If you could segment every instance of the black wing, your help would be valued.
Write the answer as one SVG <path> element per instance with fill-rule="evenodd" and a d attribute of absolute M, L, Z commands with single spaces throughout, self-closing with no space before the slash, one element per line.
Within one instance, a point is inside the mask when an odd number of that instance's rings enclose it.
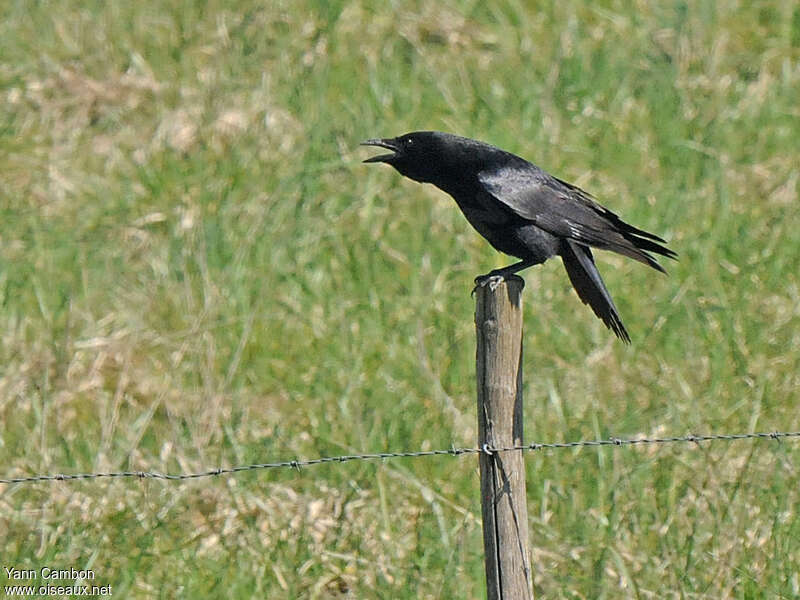
<path fill-rule="evenodd" d="M 665 243 L 663 239 L 655 235 L 627 224 L 614 213 L 594 201 L 590 195 L 579 188 L 551 176 L 527 162 L 524 166 L 513 166 L 483 171 L 478 174 L 479 181 L 492 196 L 520 216 L 535 223 L 538 227 L 556 236 L 590 246 L 613 251 L 642 262 L 664 273 L 664 268 L 647 252 L 651 252 L 675 259 L 677 254 L 657 242 Z"/>

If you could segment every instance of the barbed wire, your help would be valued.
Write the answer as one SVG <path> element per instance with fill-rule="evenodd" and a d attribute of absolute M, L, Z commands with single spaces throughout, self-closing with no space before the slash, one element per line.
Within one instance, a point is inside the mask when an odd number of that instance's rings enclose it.
<path fill-rule="evenodd" d="M 780 431 L 730 434 L 687 435 L 686 436 L 622 439 L 613 437 L 608 439 L 564 442 L 533 443 L 502 447 L 492 447 L 486 444 L 481 447 L 471 447 L 430 450 L 371 453 L 331 456 L 309 459 L 250 464 L 241 466 L 215 468 L 193 473 L 170 474 L 151 471 L 126 471 L 68 474 L 53 474 L 0 478 L 0 484 L 18 484 L 57 481 L 92 480 L 104 478 L 130 478 L 178 481 L 233 474 L 264 469 L 289 468 L 295 469 L 329 463 L 341 463 L 353 461 L 438 456 L 458 456 L 468 454 L 490 454 L 514 451 L 535 451 L 547 449 L 560 449 L 605 446 L 628 446 L 654 444 L 695 443 L 710 441 L 732 441 L 750 439 L 769 439 L 777 441 L 786 438 L 800 438 L 800 431 L 788 432 Z"/>

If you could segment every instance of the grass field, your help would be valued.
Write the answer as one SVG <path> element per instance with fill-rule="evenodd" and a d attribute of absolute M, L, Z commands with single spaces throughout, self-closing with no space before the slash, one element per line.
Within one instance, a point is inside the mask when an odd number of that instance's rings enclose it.
<path fill-rule="evenodd" d="M 0 477 L 113 470 L 199 471 L 211 467 L 350 453 L 474 446 L 476 437 L 472 279 L 507 262 L 471 229 L 448 196 L 360 160 L 372 154 L 357 142 L 418 129 L 443 129 L 498 144 L 589 190 L 629 222 L 666 237 L 680 256 L 667 277 L 616 256 L 598 255 L 600 269 L 634 340 L 629 348 L 618 342 L 575 296 L 558 260 L 524 272 L 526 439 L 540 441 L 800 429 L 800 216 L 800 5 L 794 2 L 501 1 L 497 2 L 223 2 L 5 2 L 0 9 L 0 336 Z M 476 458 L 467 456 L 350 463 L 256 472 L 184 483 L 136 480 L 0 485 L 0 563 L 9 569 L 93 569 L 99 585 L 113 585 L 114 597 L 479 598 L 485 595 Z M 799 441 L 787 440 L 536 452 L 526 456 L 535 591 L 541 598 L 794 598 L 800 595 Z"/>

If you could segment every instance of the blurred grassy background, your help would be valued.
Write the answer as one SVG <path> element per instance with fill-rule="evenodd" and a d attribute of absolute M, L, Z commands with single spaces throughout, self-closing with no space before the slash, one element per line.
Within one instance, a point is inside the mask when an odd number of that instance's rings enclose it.
<path fill-rule="evenodd" d="M 680 256 L 667 279 L 636 264 L 602 253 L 597 261 L 634 340 L 627 349 L 578 301 L 557 259 L 525 273 L 526 437 L 538 441 L 798 428 L 796 401 L 800 375 L 800 220 L 797 213 L 800 127 L 800 6 L 794 2 L 498 1 L 378 3 L 360 1 L 211 2 L 4 2 L 0 8 L 0 157 L 0 459 L 3 476 L 119 469 L 177 471 L 350 452 L 473 446 L 475 440 L 472 278 L 507 262 L 471 230 L 449 197 L 380 167 L 361 165 L 360 139 L 438 128 L 495 143 L 581 185 L 633 224 L 665 236 Z M 484 595 L 477 465 L 475 457 L 445 457 L 261 472 L 181 484 L 134 480 L 0 486 L 0 557 L 8 568 L 92 568 L 117 597 L 470 598 Z M 800 533 L 797 444 L 789 441 L 547 452 L 527 455 L 529 508 L 536 591 L 546 598 L 791 598 L 800 594 Z"/>

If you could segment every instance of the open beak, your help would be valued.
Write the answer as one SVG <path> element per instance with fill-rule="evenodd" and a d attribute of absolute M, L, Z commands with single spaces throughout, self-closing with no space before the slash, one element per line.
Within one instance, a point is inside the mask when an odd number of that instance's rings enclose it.
<path fill-rule="evenodd" d="M 383 154 L 368 158 L 363 161 L 364 163 L 383 162 L 388 162 L 396 156 L 399 149 L 398 145 L 392 139 L 370 139 L 360 143 L 360 145 L 369 146 L 375 146 L 385 148 L 393 152 L 389 154 Z"/>

